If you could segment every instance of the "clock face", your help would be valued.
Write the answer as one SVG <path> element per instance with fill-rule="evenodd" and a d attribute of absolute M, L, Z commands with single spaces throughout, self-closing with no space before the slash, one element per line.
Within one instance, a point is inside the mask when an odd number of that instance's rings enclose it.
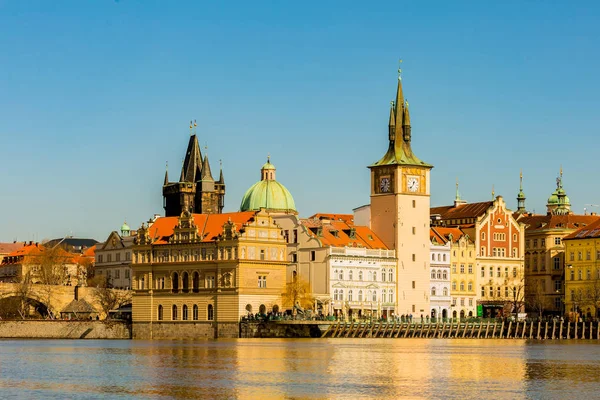
<path fill-rule="evenodd" d="M 390 192 L 391 186 L 390 178 L 388 177 L 382 177 L 380 181 L 380 190 L 382 193 L 386 193 Z"/>
<path fill-rule="evenodd" d="M 409 177 L 407 180 L 407 187 L 410 192 L 414 192 L 418 191 L 419 187 L 419 182 L 418 178 L 414 177 Z"/>

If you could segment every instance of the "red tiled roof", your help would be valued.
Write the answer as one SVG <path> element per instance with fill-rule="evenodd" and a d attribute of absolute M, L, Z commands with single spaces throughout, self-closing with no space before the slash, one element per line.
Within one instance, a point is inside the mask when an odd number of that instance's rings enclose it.
<path fill-rule="evenodd" d="M 17 250 L 10 253 L 2 260 L 2 264 L 20 263 L 26 256 L 30 256 L 34 257 L 39 255 L 43 253 L 48 250 L 44 245 L 39 244 L 35 244 L 27 245 Z M 58 251 L 61 257 L 63 257 L 68 261 L 72 263 L 76 263 L 80 255 L 71 253 L 66 251 L 61 248 L 57 248 Z"/>
<path fill-rule="evenodd" d="M 223 233 L 223 226 L 230 220 L 235 224 L 237 229 L 240 230 L 244 224 L 248 223 L 256 215 L 257 211 L 248 211 L 246 212 L 239 212 L 219 214 L 192 214 L 195 224 L 203 242 L 208 242 L 216 240 L 217 236 Z M 174 229 L 178 223 L 179 217 L 160 217 L 153 223 L 149 229 L 149 235 L 154 244 L 164 244 L 168 243 L 168 238 L 173 235 Z"/>
<path fill-rule="evenodd" d="M 448 206 L 432 207 L 430 210 L 430 215 L 439 214 L 442 220 L 453 219 L 475 218 L 482 215 L 493 205 L 493 201 L 488 201 L 484 202 L 463 204 L 456 207 L 454 205 Z"/>
<path fill-rule="evenodd" d="M 322 220 L 324 219 L 334 221 L 342 221 L 350 225 L 354 225 L 354 215 L 352 214 L 346 214 L 318 213 L 309 217 L 309 219 L 315 219 Z"/>
<path fill-rule="evenodd" d="M 430 240 L 433 236 L 443 239 L 443 244 L 450 240 L 450 235 L 452 235 L 453 242 L 457 242 L 461 237 L 465 235 L 465 234 L 462 230 L 458 228 L 436 227 L 432 227 L 430 230 Z"/>
<path fill-rule="evenodd" d="M 16 251 L 25 246 L 25 243 L 21 242 L 17 242 L 15 243 L 0 243 L 0 254 L 9 254 L 12 252 Z"/>
<path fill-rule="evenodd" d="M 586 226 L 581 228 L 565 237 L 563 240 L 578 239 L 600 238 L 600 218 L 594 222 Z"/>
<path fill-rule="evenodd" d="M 96 245 L 93 246 L 88 248 L 82 253 L 82 256 L 87 257 L 95 257 Z"/>
<path fill-rule="evenodd" d="M 350 221 L 331 220 L 328 222 L 324 223 L 319 219 L 312 218 L 310 219 L 302 219 L 301 224 L 305 226 L 311 236 L 319 239 L 324 246 L 341 247 L 362 247 L 372 249 L 388 249 L 385 245 L 372 230 L 365 226 L 356 226 Z M 352 228 L 354 231 L 354 237 L 351 237 Z M 318 215 L 325 215 L 323 214 L 315 214 Z"/>
<path fill-rule="evenodd" d="M 526 230 L 527 232 L 546 229 L 578 229 L 589 225 L 599 220 L 600 220 L 600 216 L 586 215 L 576 215 L 572 214 L 570 215 L 533 215 L 520 217 L 518 221 L 527 225 Z"/>

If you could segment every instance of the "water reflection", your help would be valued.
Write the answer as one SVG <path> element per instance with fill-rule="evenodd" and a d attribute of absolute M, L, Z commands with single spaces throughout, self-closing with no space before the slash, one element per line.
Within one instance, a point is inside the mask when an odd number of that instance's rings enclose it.
<path fill-rule="evenodd" d="M 214 398 L 266 399 L 285 398 L 421 398 L 459 399 L 480 398 L 484 395 L 497 399 L 530 398 L 594 398 L 600 377 L 600 350 L 596 343 L 583 341 L 529 342 L 523 340 L 341 339 L 264 340 L 240 339 L 236 340 L 207 341 L 0 341 L 0 388 L 3 398 L 177 398 L 181 399 Z"/>

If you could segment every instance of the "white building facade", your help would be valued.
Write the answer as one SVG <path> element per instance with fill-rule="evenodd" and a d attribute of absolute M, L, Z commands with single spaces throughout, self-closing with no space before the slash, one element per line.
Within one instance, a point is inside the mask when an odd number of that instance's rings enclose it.
<path fill-rule="evenodd" d="M 348 247 L 328 247 L 327 266 L 329 273 L 329 291 L 331 295 L 330 313 L 337 316 L 344 316 L 351 319 L 366 317 L 389 319 L 396 315 L 397 304 L 396 299 L 397 282 L 396 255 L 394 250 L 372 249 Z"/>
<path fill-rule="evenodd" d="M 429 315 L 432 320 L 439 320 L 439 318 L 447 318 L 450 314 L 451 305 L 450 286 L 450 258 L 451 242 L 447 241 L 443 244 L 432 241 L 430 248 L 430 313 Z"/>

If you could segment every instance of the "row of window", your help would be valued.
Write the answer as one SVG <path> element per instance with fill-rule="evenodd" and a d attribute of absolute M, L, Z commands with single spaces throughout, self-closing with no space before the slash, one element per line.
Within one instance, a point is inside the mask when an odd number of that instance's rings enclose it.
<path fill-rule="evenodd" d="M 125 252 L 125 261 L 130 261 L 131 259 L 131 254 L 129 251 Z M 121 253 L 116 253 L 115 256 L 115 261 L 120 263 L 121 259 Z M 104 261 L 104 255 L 99 253 L 98 258 L 98 263 L 103 263 Z M 108 263 L 112 262 L 112 254 L 106 254 L 106 262 Z"/>
<path fill-rule="evenodd" d="M 438 263 L 439 262 L 441 261 L 446 262 L 447 260 L 446 254 L 436 253 L 432 253 L 431 256 L 431 261 L 436 261 L 436 257 L 437 259 Z"/>
<path fill-rule="evenodd" d="M 388 289 L 390 290 L 383 289 L 381 293 L 381 301 L 384 302 L 395 303 L 393 289 Z M 365 294 L 364 301 L 369 301 L 378 302 L 378 294 L 376 290 L 368 290 Z M 344 289 L 335 289 L 333 295 L 334 293 L 334 301 L 344 301 Z M 354 301 L 354 295 L 353 290 L 348 290 L 348 294 L 347 301 Z M 363 299 L 363 291 L 359 289 L 357 301 L 362 303 Z"/>
<path fill-rule="evenodd" d="M 394 282 L 394 272 L 391 268 L 387 271 L 385 268 L 381 270 L 381 282 L 386 282 L 386 275 L 387 277 L 387 281 Z M 344 269 L 336 269 L 333 276 L 335 278 L 333 279 L 344 280 Z M 377 281 L 377 271 L 368 271 L 368 281 Z M 354 280 L 354 274 L 353 270 L 348 270 L 348 280 Z M 363 282 L 363 272 L 361 269 L 358 273 L 358 280 Z"/>
<path fill-rule="evenodd" d="M 506 233 L 495 232 L 494 234 L 493 232 L 493 240 L 498 241 L 506 241 Z M 517 242 L 518 238 L 518 236 L 517 234 L 513 234 L 513 242 Z M 485 232 L 481 232 L 481 239 L 484 240 L 486 239 L 486 234 Z"/>
<path fill-rule="evenodd" d="M 461 306 L 465 306 L 465 298 L 460 298 L 460 304 Z M 470 298 L 468 300 L 468 304 L 471 308 L 473 305 L 473 300 L 474 299 Z M 454 298 L 452 300 L 452 305 L 454 306 L 458 305 L 456 300 L 458 299 Z M 461 315 L 462 315 L 464 311 L 465 310 L 461 311 Z M 456 314 L 456 311 L 454 311 L 454 314 Z M 471 312 L 469 314 L 471 317 Z"/>
<path fill-rule="evenodd" d="M 113 278 L 113 270 L 114 272 L 114 278 L 116 279 L 120 279 L 121 271 L 120 269 L 113 269 L 115 270 L 108 269 L 106 274 L 108 278 Z M 130 271 L 128 268 L 124 270 L 124 277 L 125 279 L 129 279 L 130 277 Z"/>
<path fill-rule="evenodd" d="M 577 255 L 577 260 L 579 261 L 583 261 L 583 252 L 578 250 Z M 592 252 L 589 250 L 587 250 L 585 260 L 587 261 L 591 261 L 591 256 Z M 570 261 L 575 261 L 575 253 L 570 251 L 569 256 Z M 596 250 L 596 260 L 600 260 L 600 250 Z"/>
<path fill-rule="evenodd" d="M 502 289 L 503 288 L 499 287 L 494 288 L 493 286 L 489 286 L 488 289 L 489 297 L 494 297 L 494 292 L 496 293 L 496 297 L 501 297 Z M 504 289 L 504 297 L 507 298 L 511 295 L 518 295 L 518 289 L 514 286 L 512 290 L 507 286 L 505 286 Z M 481 290 L 481 297 L 485 297 L 486 295 L 486 287 L 482 285 Z"/>
<path fill-rule="evenodd" d="M 437 295 L 437 291 L 436 287 L 432 287 L 431 290 L 431 296 L 435 296 Z M 448 296 L 448 288 L 444 287 L 442 291 L 442 295 L 444 296 Z"/>
<path fill-rule="evenodd" d="M 583 280 L 583 271 L 580 267 L 577 271 L 577 274 L 578 280 Z M 592 273 L 590 269 L 586 269 L 586 279 L 591 281 L 592 277 Z M 570 280 L 575 280 L 575 271 L 572 269 L 570 269 Z M 596 278 L 594 279 L 600 279 L 600 270 L 599 268 L 596 272 Z"/>
<path fill-rule="evenodd" d="M 502 277 L 502 268 L 500 267 L 496 267 L 496 277 Z M 504 278 L 508 278 L 510 270 L 509 267 L 504 267 Z M 490 265 L 489 270 L 489 277 L 492 278 L 494 277 L 494 267 Z M 515 278 L 517 277 L 517 268 L 513 266 L 512 271 L 512 277 Z M 481 277 L 485 279 L 485 269 L 483 266 L 481 269 Z"/>
<path fill-rule="evenodd" d="M 171 320 L 175 321 L 178 320 L 190 320 L 189 309 L 187 305 L 183 305 L 181 309 L 181 317 L 179 314 L 179 310 L 177 305 L 172 305 L 171 310 Z M 209 304 L 207 307 L 206 320 L 210 321 L 214 320 L 214 310 L 213 305 Z M 199 310 L 198 305 L 194 304 L 192 307 L 192 311 L 191 320 L 195 321 L 199 320 Z M 158 305 L 157 312 L 157 320 L 164 320 L 164 309 L 162 305 Z"/>
<path fill-rule="evenodd" d="M 491 256 L 496 257 L 506 257 L 507 255 L 506 248 L 502 247 L 493 247 Z M 481 256 L 485 256 L 488 255 L 487 250 L 485 246 L 482 246 L 480 250 L 481 250 Z M 512 250 L 512 257 L 516 258 L 518 254 L 518 250 L 515 246 Z"/>
<path fill-rule="evenodd" d="M 545 264 L 546 259 L 545 255 L 538 256 L 537 254 L 532 254 L 534 255 L 529 256 L 528 261 L 530 261 L 525 264 L 527 268 L 531 267 L 532 271 L 534 272 L 538 271 L 538 257 L 541 271 L 546 271 L 546 262 Z M 552 262 L 554 270 L 559 270 L 561 267 L 561 262 L 560 257 L 553 257 Z"/>
<path fill-rule="evenodd" d="M 525 243 L 525 248 L 531 248 L 530 244 L 533 244 L 532 248 L 537 248 L 538 246 L 538 239 L 532 239 L 534 240 L 527 239 Z M 554 245 L 559 245 L 563 242 L 562 241 L 560 237 L 554 237 Z M 540 247 L 544 247 L 546 246 L 546 242 L 544 238 L 543 238 L 539 240 L 540 246 Z"/>
<path fill-rule="evenodd" d="M 435 279 L 442 280 L 440 279 L 447 280 L 448 278 L 448 274 L 446 270 L 432 270 L 431 273 L 431 279 Z"/>
<path fill-rule="evenodd" d="M 468 272 L 469 274 L 473 274 L 473 266 L 472 264 L 468 264 Z M 465 273 L 465 266 L 464 264 L 460 264 L 460 273 L 463 274 Z M 452 266 L 452 273 L 455 274 L 457 273 L 457 266 L 458 265 L 454 264 Z"/>
<path fill-rule="evenodd" d="M 465 290 L 465 282 L 463 281 L 461 281 L 458 287 L 461 288 L 458 290 L 463 291 Z M 473 284 L 472 282 L 468 282 L 467 286 L 467 290 L 470 291 L 474 290 L 473 289 Z M 452 290 L 455 291 L 457 290 L 457 283 L 458 282 L 454 281 L 452 283 Z"/>

